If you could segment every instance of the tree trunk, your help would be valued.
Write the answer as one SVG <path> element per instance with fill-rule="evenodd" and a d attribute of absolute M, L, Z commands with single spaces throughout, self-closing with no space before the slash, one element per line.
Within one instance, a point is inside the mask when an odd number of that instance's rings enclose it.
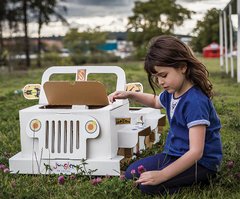
<path fill-rule="evenodd" d="M 0 56 L 2 54 L 4 47 L 3 39 L 2 30 L 2 24 L 0 21 Z"/>
<path fill-rule="evenodd" d="M 29 54 L 30 48 L 28 34 L 28 25 L 27 10 L 27 0 L 23 0 L 23 11 L 24 19 L 23 17 L 24 29 L 24 39 L 25 47 L 26 63 L 26 67 L 29 68 L 31 63 L 30 62 L 30 58 Z"/>
<path fill-rule="evenodd" d="M 39 67 L 40 69 L 41 65 L 41 32 L 42 24 L 41 15 L 42 15 L 40 10 L 38 20 L 38 41 L 37 56 L 37 67 Z"/>

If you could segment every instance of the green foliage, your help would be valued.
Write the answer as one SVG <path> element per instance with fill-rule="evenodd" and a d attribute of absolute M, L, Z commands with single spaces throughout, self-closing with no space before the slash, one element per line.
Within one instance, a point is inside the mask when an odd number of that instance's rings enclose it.
<path fill-rule="evenodd" d="M 72 61 L 75 65 L 80 65 L 88 63 L 94 63 L 94 64 L 110 62 L 117 62 L 120 58 L 112 54 L 107 53 L 103 52 L 99 53 L 89 54 L 74 53 L 70 55 L 70 57 Z"/>
<path fill-rule="evenodd" d="M 16 4 L 18 4 L 17 0 L 1 0 L 0 13 L 0 58 L 0 66 L 1 64 L 7 66 L 8 66 L 8 57 L 10 53 L 10 49 L 11 50 L 14 52 L 21 50 L 18 48 L 20 47 L 12 49 L 6 47 L 5 43 L 3 41 L 3 32 L 5 28 L 6 24 L 9 28 L 9 32 L 17 31 L 18 27 L 19 27 L 20 15 L 21 15 L 19 7 L 16 6 Z M 7 51 L 7 55 L 8 56 L 4 55 Z"/>
<path fill-rule="evenodd" d="M 30 7 L 37 21 L 38 25 L 38 40 L 37 55 L 38 53 L 37 62 L 37 66 L 40 67 L 41 67 L 41 33 L 43 24 L 47 24 L 46 25 L 50 22 L 51 18 L 51 16 L 54 16 L 64 24 L 68 24 L 67 20 L 59 13 L 55 10 L 55 8 L 57 5 L 58 1 L 56 0 L 36 0 L 34 1 L 30 1 Z"/>
<path fill-rule="evenodd" d="M 204 16 L 203 20 L 199 20 L 198 19 L 197 24 L 193 31 L 196 35 L 197 36 L 193 38 L 191 44 L 193 48 L 193 50 L 198 52 L 202 52 L 202 48 L 215 41 L 216 42 L 220 41 L 219 40 L 219 10 L 215 8 L 212 9 L 207 11 L 206 15 Z"/>
<path fill-rule="evenodd" d="M 112 54 L 109 54 L 105 52 L 98 49 L 98 45 L 105 43 L 105 42 L 107 38 L 107 33 L 105 32 L 100 32 L 99 28 L 98 27 L 94 29 L 90 29 L 84 32 L 80 32 L 79 33 L 77 29 L 70 29 L 70 31 L 65 35 L 64 40 L 64 46 L 70 50 L 70 57 L 73 63 L 77 65 L 80 65 L 88 63 L 96 63 L 111 62 L 115 62 L 119 60 L 119 58 Z"/>
<path fill-rule="evenodd" d="M 44 68 L 52 66 L 60 66 L 73 65 L 72 59 L 69 57 L 62 57 L 58 54 L 60 53 L 52 52 L 48 52 L 50 53 L 44 53 L 43 58 L 42 65 Z"/>
<path fill-rule="evenodd" d="M 85 55 L 85 54 L 89 53 L 91 54 L 98 51 L 97 48 L 98 45 L 104 43 L 106 40 L 107 34 L 104 32 L 100 32 L 99 28 L 94 28 L 96 29 L 90 29 L 86 31 L 82 32 L 78 32 L 78 30 L 76 29 L 70 29 L 68 33 L 65 35 L 64 40 L 64 46 L 69 49 L 71 53 L 80 53 Z"/>
<path fill-rule="evenodd" d="M 59 1 L 57 0 L 1 0 L 0 17 L 0 55 L 2 50 L 3 49 L 7 49 L 10 55 L 14 57 L 14 54 L 21 54 L 25 53 L 26 57 L 26 64 L 24 64 L 25 69 L 30 67 L 30 50 L 31 50 L 28 32 L 28 28 L 29 22 L 35 21 L 38 25 L 38 46 L 37 51 L 38 55 L 37 62 L 38 67 L 42 66 L 41 65 L 41 32 L 43 24 L 47 24 L 53 19 L 52 16 L 56 19 L 61 21 L 65 25 L 69 23 L 66 20 L 56 9 L 56 7 L 60 8 Z M 15 45 L 13 48 L 12 45 L 19 39 L 15 38 L 14 39 L 11 36 L 13 32 L 19 32 L 22 28 L 18 29 L 20 24 L 23 24 L 23 31 L 20 33 L 24 35 L 24 41 L 22 45 Z M 4 45 L 2 31 L 5 29 L 7 24 L 9 29 L 10 34 L 10 38 L 14 40 L 9 43 Z M 66 11 L 66 7 L 63 7 L 63 10 Z"/>
<path fill-rule="evenodd" d="M 171 196 L 168 195 L 163 197 L 156 196 L 152 197 L 144 195 L 136 188 L 133 181 L 124 179 L 117 177 L 111 177 L 105 176 L 101 178 L 101 183 L 94 185 L 92 183 L 93 177 L 83 176 L 79 173 L 74 178 L 64 175 L 65 183 L 61 185 L 58 182 L 58 175 L 22 175 L 5 173 L 0 169 L 0 198 L 98 198 L 170 198 L 168 199 L 181 198 L 189 199 L 196 198 L 206 199 L 213 198 L 229 198 L 231 199 L 240 198 L 240 186 L 238 174 L 240 173 L 240 149 L 240 136 L 239 131 L 240 117 L 239 113 L 240 97 L 240 85 L 236 83 L 236 79 L 232 79 L 227 75 L 221 73 L 218 59 L 207 59 L 199 58 L 207 67 L 210 72 L 210 78 L 214 86 L 215 94 L 213 101 L 221 121 L 222 125 L 221 135 L 222 135 L 224 157 L 220 173 L 215 180 L 212 180 L 209 186 L 194 186 L 185 188 L 178 194 Z M 23 72 L 16 71 L 15 73 L 0 74 L 0 164 L 8 165 L 8 159 L 20 150 L 19 118 L 18 113 L 19 110 L 37 103 L 37 101 L 28 101 L 23 98 L 22 95 L 14 91 L 20 89 L 27 83 L 40 83 L 43 70 L 31 70 Z M 143 63 L 137 62 L 120 62 L 122 63 L 103 64 L 106 65 L 118 65 L 122 67 L 126 73 L 127 82 L 135 82 L 139 81 L 143 84 L 145 92 L 152 92 L 148 84 L 146 75 L 143 69 Z M 148 149 L 141 152 L 136 159 L 148 156 L 157 153 L 162 150 L 168 128 L 167 125 L 159 143 L 155 144 L 152 149 Z M 107 86 L 112 91 L 114 86 L 110 77 L 104 78 L 102 75 L 102 82 L 111 81 Z M 129 165 L 123 165 L 121 169 L 125 169 Z"/>
<path fill-rule="evenodd" d="M 175 26 L 179 26 L 182 25 L 185 19 L 190 19 L 192 12 L 184 8 L 180 4 L 176 4 L 176 0 L 151 0 L 146 2 L 136 1 L 135 6 L 133 10 L 134 16 L 129 17 L 128 28 L 129 36 L 129 40 L 133 41 L 135 47 L 140 50 L 140 58 L 142 55 L 142 51 L 145 47 L 147 43 L 152 37 L 157 36 L 163 34 L 172 34 L 174 30 Z"/>

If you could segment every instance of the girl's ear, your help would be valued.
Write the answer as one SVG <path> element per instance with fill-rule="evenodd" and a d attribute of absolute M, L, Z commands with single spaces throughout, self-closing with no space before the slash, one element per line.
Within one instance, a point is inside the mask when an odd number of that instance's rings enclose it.
<path fill-rule="evenodd" d="M 186 73 L 187 69 L 187 65 L 182 65 L 180 68 L 181 71 L 184 75 Z"/>

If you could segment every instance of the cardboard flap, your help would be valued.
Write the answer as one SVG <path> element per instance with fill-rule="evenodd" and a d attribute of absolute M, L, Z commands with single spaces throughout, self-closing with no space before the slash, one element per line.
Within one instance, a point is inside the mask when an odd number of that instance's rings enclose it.
<path fill-rule="evenodd" d="M 54 81 L 47 81 L 49 82 L 45 82 L 43 86 L 48 102 L 49 105 L 78 105 L 99 106 L 105 106 L 109 104 L 107 95 L 105 87 L 102 83 L 95 81 L 78 81 L 74 82 Z"/>

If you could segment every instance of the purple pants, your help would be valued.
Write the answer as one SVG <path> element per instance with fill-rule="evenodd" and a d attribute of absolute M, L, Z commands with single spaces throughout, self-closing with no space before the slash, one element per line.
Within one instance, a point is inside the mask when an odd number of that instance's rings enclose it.
<path fill-rule="evenodd" d="M 198 164 L 194 165 L 185 171 L 169 180 L 158 185 L 138 185 L 138 188 L 144 193 L 153 195 L 154 194 L 165 194 L 167 193 L 172 194 L 178 192 L 182 187 L 186 186 L 190 186 L 194 184 L 208 184 L 210 178 L 215 176 L 216 172 L 208 169 Z M 166 167 L 170 164 L 174 162 L 178 157 L 170 156 L 162 153 L 151 156 L 139 160 L 133 163 L 128 167 L 126 171 L 125 176 L 127 179 L 133 179 L 133 175 L 132 175 L 130 170 L 135 169 L 136 173 L 135 175 L 137 178 L 140 176 L 138 172 L 137 171 L 138 166 L 143 165 L 146 170 L 147 171 L 156 170 L 160 170 Z"/>

